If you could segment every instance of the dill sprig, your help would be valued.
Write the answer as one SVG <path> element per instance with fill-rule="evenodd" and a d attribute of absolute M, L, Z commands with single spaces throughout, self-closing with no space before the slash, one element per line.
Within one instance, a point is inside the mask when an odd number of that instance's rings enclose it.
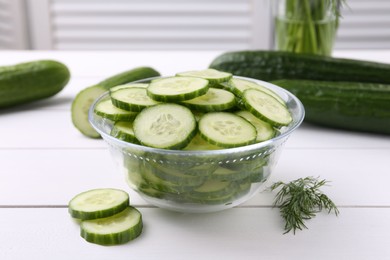
<path fill-rule="evenodd" d="M 303 228 L 307 228 L 304 222 L 316 216 L 316 214 L 324 209 L 328 211 L 328 213 L 334 212 L 336 216 L 339 214 L 337 207 L 326 195 L 321 192 L 320 188 L 329 182 L 325 180 L 318 180 L 318 178 L 310 177 L 300 178 L 289 183 L 279 182 L 274 183 L 270 188 L 272 191 L 281 188 L 275 198 L 274 207 L 280 207 L 280 213 L 285 222 L 285 234 L 291 231 L 295 234 L 297 229 L 302 230 Z"/>

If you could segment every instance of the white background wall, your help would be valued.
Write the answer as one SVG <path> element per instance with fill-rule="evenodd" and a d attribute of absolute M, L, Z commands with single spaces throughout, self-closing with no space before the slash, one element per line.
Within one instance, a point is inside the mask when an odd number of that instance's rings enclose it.
<path fill-rule="evenodd" d="M 276 0 L 0 0 L 0 49 L 54 49 L 58 50 L 73 49 L 117 49 L 184 50 L 188 49 L 200 50 L 272 49 L 272 29 L 271 2 Z M 347 0 L 348 6 L 344 8 L 335 48 L 342 49 L 390 49 L 390 0 Z"/>

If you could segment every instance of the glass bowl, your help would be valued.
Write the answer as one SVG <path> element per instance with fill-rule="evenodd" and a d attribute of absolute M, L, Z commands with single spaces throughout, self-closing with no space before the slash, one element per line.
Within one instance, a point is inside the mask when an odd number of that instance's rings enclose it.
<path fill-rule="evenodd" d="M 271 139 L 263 142 L 236 148 L 213 150 L 192 151 L 186 150 L 170 150 L 153 148 L 126 142 L 113 137 L 110 133 L 113 126 L 113 121 L 100 117 L 93 112 L 95 106 L 100 100 L 109 98 L 109 92 L 105 93 L 96 100 L 89 111 L 89 121 L 106 142 L 113 157 L 129 186 L 148 202 L 158 207 L 175 211 L 195 213 L 212 212 L 231 208 L 247 201 L 266 187 L 266 183 L 275 167 L 285 142 L 292 133 L 302 123 L 304 116 L 304 109 L 302 103 L 291 93 L 277 86 L 263 81 L 240 77 L 235 77 L 253 81 L 276 92 L 286 103 L 292 115 L 293 121 L 287 126 L 278 129 L 278 135 Z M 147 79 L 137 82 L 148 82 L 152 79 Z"/>

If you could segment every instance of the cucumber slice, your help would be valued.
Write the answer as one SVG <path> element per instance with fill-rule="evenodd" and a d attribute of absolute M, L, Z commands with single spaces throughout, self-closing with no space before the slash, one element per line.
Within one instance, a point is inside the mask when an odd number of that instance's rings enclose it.
<path fill-rule="evenodd" d="M 250 123 L 246 120 L 241 117 L 231 113 L 225 112 L 211 112 L 204 115 L 199 121 L 199 132 L 202 138 L 203 138 L 210 143 L 222 147 L 229 148 L 242 146 L 251 144 L 255 143 L 257 135 L 255 127 Z"/>
<path fill-rule="evenodd" d="M 198 133 L 184 149 L 185 150 L 215 150 L 222 149 L 222 148 L 215 145 L 211 144 L 204 139 L 203 139 Z"/>
<path fill-rule="evenodd" d="M 228 91 L 221 89 L 213 88 L 209 88 L 206 94 L 187 101 L 183 101 L 182 104 L 193 110 L 203 112 L 221 111 L 233 108 L 236 104 L 236 99 L 234 94 Z"/>
<path fill-rule="evenodd" d="M 121 190 L 104 188 L 105 189 L 95 189 L 84 192 L 77 195 L 70 201 L 68 206 L 68 210 L 71 216 L 83 220 L 87 220 L 101 218 L 111 216 L 124 210 L 129 204 L 129 197 L 127 193 Z"/>
<path fill-rule="evenodd" d="M 237 187 L 236 183 L 230 182 L 217 180 L 209 179 L 201 186 L 195 189 L 191 192 L 191 197 L 195 198 L 206 199 L 217 199 L 234 193 Z"/>
<path fill-rule="evenodd" d="M 207 93 L 209 81 L 205 79 L 192 77 L 170 77 L 168 78 L 164 78 L 152 81 L 147 89 L 148 96 L 157 101 L 168 102 L 174 102 L 192 99 Z"/>
<path fill-rule="evenodd" d="M 287 107 L 283 105 L 273 97 L 262 91 L 255 89 L 246 89 L 243 94 L 243 101 L 247 110 L 256 116 L 271 124 L 275 126 L 285 126 L 292 122 L 292 117 Z"/>
<path fill-rule="evenodd" d="M 243 110 L 235 113 L 238 115 L 249 121 L 249 122 L 255 126 L 257 132 L 257 136 L 256 140 L 257 142 L 261 142 L 273 138 L 276 134 L 276 132 L 272 125 L 259 119 L 251 113 L 249 111 Z"/>
<path fill-rule="evenodd" d="M 194 71 L 190 71 L 178 73 L 175 75 L 180 76 L 197 77 L 206 79 L 210 82 L 208 83 L 214 84 L 223 82 L 228 81 L 231 77 L 232 79 L 232 74 L 230 73 L 220 71 L 213 69 L 204 69 L 206 70 Z"/>
<path fill-rule="evenodd" d="M 196 121 L 194 116 L 188 108 L 175 104 L 165 103 L 147 108 L 140 112 L 134 121 L 134 130 L 136 138 L 144 145 L 156 148 L 171 149 L 181 149 L 188 145 L 188 144 L 196 134 Z"/>
<path fill-rule="evenodd" d="M 242 79 L 237 78 L 233 78 L 229 81 L 229 85 L 232 92 L 241 97 L 243 94 L 245 90 L 253 88 L 264 92 L 270 95 L 276 99 L 282 104 L 286 107 L 286 105 L 283 99 L 277 94 L 273 91 L 265 87 L 254 82 Z"/>
<path fill-rule="evenodd" d="M 138 112 L 147 107 L 159 104 L 160 103 L 150 98 L 147 94 L 146 88 L 134 87 L 129 88 L 125 88 L 112 92 L 111 95 L 112 104 L 117 107 L 127 111 Z"/>
<path fill-rule="evenodd" d="M 95 108 L 94 112 L 98 115 L 105 118 L 115 121 L 119 120 L 126 121 L 133 121 L 138 113 L 134 112 L 127 111 L 116 107 L 113 105 L 110 99 L 105 99 L 98 103 L 95 107 Z"/>
<path fill-rule="evenodd" d="M 142 216 L 140 212 L 134 207 L 129 206 L 121 212 L 112 216 L 105 218 L 90 220 L 86 220 L 81 222 L 81 235 L 86 241 L 97 244 L 102 245 L 116 245 L 125 243 L 130 241 L 134 239 L 139 236 L 142 232 L 143 227 Z"/>
<path fill-rule="evenodd" d="M 109 89 L 110 93 L 112 93 L 118 90 L 128 88 L 137 87 L 144 88 L 148 88 L 146 87 L 150 84 L 144 83 L 133 83 L 129 84 L 125 84 L 116 86 Z"/>
<path fill-rule="evenodd" d="M 88 120 L 88 115 L 89 109 L 94 101 L 101 95 L 106 92 L 105 88 L 98 85 L 92 86 L 85 89 L 78 93 L 72 103 L 71 110 L 71 117 L 73 125 L 83 134 L 89 137 L 94 138 L 100 138 L 100 134 L 91 126 Z"/>
<path fill-rule="evenodd" d="M 121 140 L 132 143 L 139 143 L 135 136 L 132 122 L 122 121 L 116 121 L 110 133 L 110 135 Z"/>

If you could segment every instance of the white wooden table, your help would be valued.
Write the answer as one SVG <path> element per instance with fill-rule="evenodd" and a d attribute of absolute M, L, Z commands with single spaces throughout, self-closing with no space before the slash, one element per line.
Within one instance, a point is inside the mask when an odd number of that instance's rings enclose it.
<path fill-rule="evenodd" d="M 243 205 L 222 212 L 206 214 L 188 214 L 171 212 L 153 207 L 144 201 L 127 187 L 122 175 L 116 171 L 104 141 L 85 138 L 72 126 L 70 116 L 70 103 L 78 91 L 111 75 L 138 66 L 152 66 L 166 76 L 179 71 L 205 68 L 221 52 L 85 52 L 1 51 L 0 56 L 0 66 L 38 59 L 56 59 L 69 66 L 73 78 L 63 91 L 52 98 L 32 104 L 0 111 L 0 260 L 34 259 L 218 259 L 390 259 L 390 137 L 321 128 L 304 124 L 290 137 L 283 151 L 271 181 L 287 181 L 306 176 L 319 176 L 330 181 L 331 185 L 323 189 L 336 203 L 340 211 L 339 217 L 323 213 L 307 223 L 309 230 L 283 235 L 283 224 L 277 209 L 272 208 L 274 193 L 261 193 Z M 79 226 L 67 214 L 67 203 L 77 193 L 99 187 L 113 187 L 127 190 L 130 194 L 132 203 L 142 212 L 144 221 L 144 232 L 139 238 L 125 245 L 106 247 L 88 243 L 79 236 Z M 336 51 L 335 56 L 357 58 L 390 63 L 390 51 Z"/>

